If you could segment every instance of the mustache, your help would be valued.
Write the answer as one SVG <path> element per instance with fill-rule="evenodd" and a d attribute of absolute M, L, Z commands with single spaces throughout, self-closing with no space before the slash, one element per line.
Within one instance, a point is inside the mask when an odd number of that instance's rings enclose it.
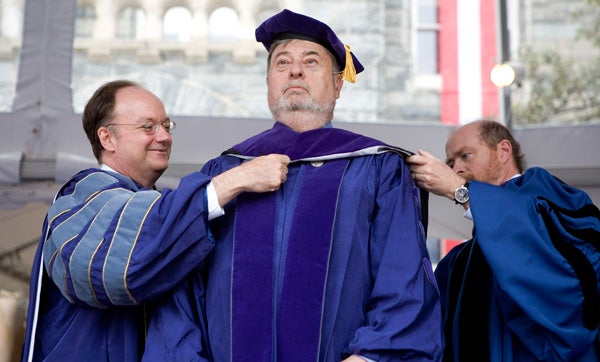
<path fill-rule="evenodd" d="M 310 89 L 308 85 L 302 81 L 294 80 L 295 81 L 291 81 L 284 86 L 283 92 L 284 92 L 291 88 L 298 87 L 302 88 L 308 92 L 310 91 Z"/>

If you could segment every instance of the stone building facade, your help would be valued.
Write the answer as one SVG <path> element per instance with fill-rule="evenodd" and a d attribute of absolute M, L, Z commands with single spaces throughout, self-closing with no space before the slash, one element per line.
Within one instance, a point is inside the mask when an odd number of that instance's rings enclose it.
<path fill-rule="evenodd" d="M 349 44 L 366 68 L 356 84 L 346 84 L 337 108 L 336 118 L 347 121 L 384 122 L 419 120 L 435 122 L 439 117 L 439 90 L 434 86 L 416 87 L 411 69 L 413 60 L 411 55 L 412 17 L 411 6 L 416 1 L 389 0 L 385 1 L 363 0 L 334 1 L 186 0 L 133 1 L 129 0 L 79 0 L 78 5 L 77 36 L 74 44 L 75 50 L 73 79 L 75 108 L 79 112 L 92 89 L 108 79 L 124 77 L 140 81 L 160 95 L 171 113 L 182 115 L 204 115 L 210 117 L 232 117 L 271 118 L 266 103 L 266 51 L 254 39 L 254 30 L 265 18 L 285 8 L 311 15 L 328 23 L 345 43 Z M 165 32 L 169 11 L 175 9 L 186 12 L 181 17 L 187 31 L 182 40 L 173 40 L 174 36 Z M 235 16 L 220 20 L 215 18 L 215 13 L 226 8 Z M 137 24 L 126 26 L 128 20 Z"/>
<path fill-rule="evenodd" d="M 266 51 L 254 39 L 254 30 L 265 18 L 285 8 L 311 15 L 328 23 L 345 43 L 349 44 L 366 68 L 355 84 L 346 84 L 336 110 L 336 119 L 345 121 L 390 123 L 399 122 L 415 122 L 436 123 L 440 121 L 440 100 L 441 80 L 437 70 L 437 0 L 87 0 L 77 0 L 72 78 L 74 112 L 81 112 L 86 100 L 101 83 L 116 78 L 128 78 L 140 82 L 161 96 L 170 114 L 184 116 L 253 118 L 271 118 L 266 103 Z M 506 0 L 510 4 L 519 4 L 512 16 L 514 53 L 521 43 L 548 43 L 555 35 L 560 38 L 565 32 L 551 30 L 569 28 L 566 9 L 584 0 L 570 1 L 529 0 L 525 1 Z M 19 46 L 25 0 L 0 0 L 0 112 L 9 111 L 18 71 Z M 557 44 L 572 44 L 572 37 L 568 37 Z M 431 63 L 425 72 L 419 69 L 426 62 Z M 180 26 L 179 33 L 170 29 L 173 25 Z M 428 31 L 430 36 L 422 38 L 418 34 Z M 429 44 L 420 43 L 420 39 L 428 39 Z"/>

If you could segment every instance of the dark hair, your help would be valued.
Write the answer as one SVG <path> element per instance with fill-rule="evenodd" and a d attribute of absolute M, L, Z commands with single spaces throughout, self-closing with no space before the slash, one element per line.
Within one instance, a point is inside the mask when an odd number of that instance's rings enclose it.
<path fill-rule="evenodd" d="M 506 139 L 511 143 L 513 159 L 520 173 L 523 173 L 525 169 L 525 156 L 522 152 L 519 142 L 515 140 L 510 131 L 505 126 L 498 122 L 490 120 L 483 120 L 479 122 L 480 136 L 485 143 L 492 148 L 495 148 L 501 141 Z"/>
<path fill-rule="evenodd" d="M 116 80 L 104 84 L 94 92 L 92 96 L 88 101 L 83 112 L 82 121 L 83 127 L 86 134 L 91 145 L 93 153 L 98 162 L 101 163 L 101 155 L 103 147 L 98 136 L 98 129 L 107 124 L 114 117 L 115 99 L 116 93 L 121 89 L 129 87 L 142 87 L 137 83 L 126 80 Z"/>

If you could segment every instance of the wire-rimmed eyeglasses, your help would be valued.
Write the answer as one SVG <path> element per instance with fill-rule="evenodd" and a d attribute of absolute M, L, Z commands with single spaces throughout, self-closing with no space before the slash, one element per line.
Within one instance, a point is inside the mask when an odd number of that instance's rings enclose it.
<path fill-rule="evenodd" d="M 155 135 L 159 130 L 162 126 L 169 134 L 173 134 L 174 129 L 176 128 L 176 123 L 173 121 L 168 119 L 161 122 L 148 121 L 141 125 L 130 123 L 110 123 L 105 126 L 122 125 L 138 126 L 137 129 L 142 129 L 146 133 L 150 135 Z"/>
<path fill-rule="evenodd" d="M 141 125 L 134 123 L 110 123 L 105 126 L 137 126 L 136 128 L 144 130 L 147 134 L 152 135 L 156 134 L 160 129 L 160 127 L 164 128 L 169 134 L 173 134 L 174 129 L 178 125 L 173 121 L 169 119 L 165 119 L 164 121 L 160 122 L 147 121 L 147 122 Z"/>

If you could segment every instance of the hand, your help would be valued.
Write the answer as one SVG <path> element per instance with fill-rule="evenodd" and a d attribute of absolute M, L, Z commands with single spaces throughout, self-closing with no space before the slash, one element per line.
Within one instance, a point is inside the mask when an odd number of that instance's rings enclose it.
<path fill-rule="evenodd" d="M 242 164 L 236 168 L 240 172 L 239 177 L 245 181 L 242 191 L 257 192 L 266 192 L 278 190 L 282 183 L 287 180 L 288 165 L 290 161 L 289 156 L 278 154 L 270 154 L 270 155 L 258 157 Z"/>
<path fill-rule="evenodd" d="M 418 186 L 428 191 L 437 195 L 446 197 L 454 201 L 454 191 L 467 181 L 457 174 L 446 164 L 431 154 L 422 150 L 418 150 L 418 154 L 413 155 L 407 158 L 413 178 Z"/>
<path fill-rule="evenodd" d="M 242 192 L 266 192 L 278 190 L 282 183 L 286 181 L 288 168 L 287 167 L 290 161 L 289 157 L 285 155 L 275 154 L 254 158 L 253 159 L 214 177 L 212 181 L 216 191 L 220 206 L 222 207 Z"/>

